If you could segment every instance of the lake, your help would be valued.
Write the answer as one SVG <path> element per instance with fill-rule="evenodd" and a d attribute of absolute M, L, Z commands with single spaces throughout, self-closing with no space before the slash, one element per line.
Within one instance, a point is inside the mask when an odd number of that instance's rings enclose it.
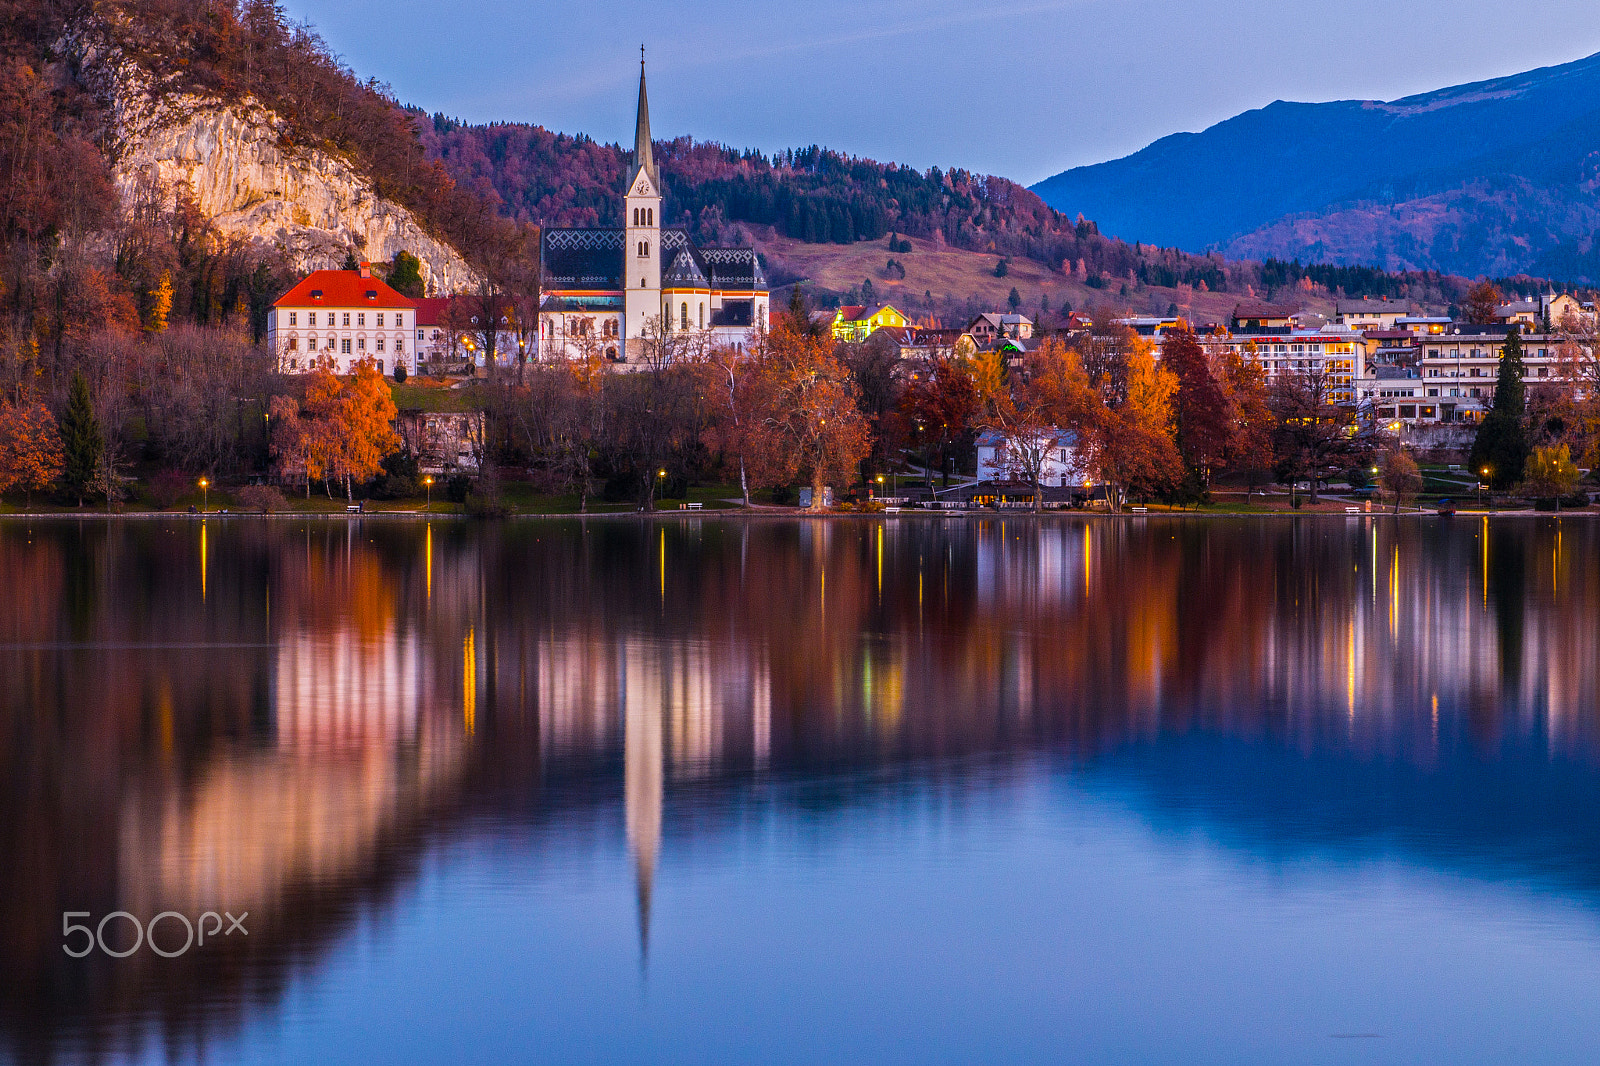
<path fill-rule="evenodd" d="M 510 522 L 239 518 L 0 520 L 0 1060 L 22 1063 L 681 1062 L 1589 1063 L 1600 1058 L 1600 531 L 1594 519 L 1421 517 L 719 519 Z"/>

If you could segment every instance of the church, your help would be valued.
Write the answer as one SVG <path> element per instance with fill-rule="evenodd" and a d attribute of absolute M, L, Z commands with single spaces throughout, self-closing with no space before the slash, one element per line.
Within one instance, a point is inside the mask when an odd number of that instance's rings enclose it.
<path fill-rule="evenodd" d="M 697 247 L 685 228 L 662 226 L 663 189 L 653 156 L 644 68 L 642 58 L 634 150 L 625 190 L 623 227 L 546 229 L 541 234 L 542 276 L 539 311 L 539 349 L 541 358 L 582 358 L 595 354 L 623 369 L 655 365 L 690 351 L 725 346 L 745 350 L 767 323 L 770 293 L 756 253 L 752 248 Z"/>

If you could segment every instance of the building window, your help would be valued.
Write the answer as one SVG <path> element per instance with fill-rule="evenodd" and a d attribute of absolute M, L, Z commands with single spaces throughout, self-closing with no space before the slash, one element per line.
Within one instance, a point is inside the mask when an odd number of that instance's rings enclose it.
<path fill-rule="evenodd" d="M 308 312 L 308 325 L 313 327 L 317 325 L 317 317 L 315 312 Z"/>
<path fill-rule="evenodd" d="M 378 313 L 376 316 L 376 325 L 381 328 L 385 325 L 385 313 Z"/>
<path fill-rule="evenodd" d="M 381 352 L 385 351 L 385 339 L 379 336 L 376 340 L 376 351 Z"/>
<path fill-rule="evenodd" d="M 380 358 L 377 362 L 377 369 L 381 375 L 385 370 L 385 361 Z"/>
<path fill-rule="evenodd" d="M 395 328 L 404 328 L 404 317 L 403 312 L 396 312 L 394 324 Z M 381 324 L 381 315 L 380 317 L 380 326 Z"/>
<path fill-rule="evenodd" d="M 703 302 L 699 306 L 699 329 L 705 329 L 705 306 Z"/>
<path fill-rule="evenodd" d="M 287 344 L 287 350 L 292 351 L 297 350 L 298 344 L 297 338 L 293 337 L 289 337 Z"/>
<path fill-rule="evenodd" d="M 396 353 L 400 353 L 404 351 L 403 346 L 403 339 L 399 337 L 396 337 L 394 346 L 394 350 Z"/>
<path fill-rule="evenodd" d="M 289 312 L 288 317 L 288 324 L 294 327 L 297 323 L 297 312 Z"/>
<path fill-rule="evenodd" d="M 357 339 L 356 344 L 356 349 L 359 351 L 366 351 L 366 338 L 362 337 Z"/>
<path fill-rule="evenodd" d="M 343 320 L 342 325 L 348 328 L 350 325 L 350 313 L 346 312 L 342 315 Z"/>
<path fill-rule="evenodd" d="M 417 332 L 417 339 L 419 342 L 424 340 L 424 331 L 420 329 Z"/>
<path fill-rule="evenodd" d="M 357 326 L 365 327 L 365 317 L 364 313 L 357 313 Z"/>
<path fill-rule="evenodd" d="M 346 338 L 341 341 L 340 347 L 341 354 L 351 354 L 351 343 L 350 339 Z"/>
<path fill-rule="evenodd" d="M 297 363 L 296 359 L 292 358 L 288 360 L 288 369 L 292 371 L 298 369 Z"/>
<path fill-rule="evenodd" d="M 687 302 L 682 302 L 680 308 L 680 330 L 687 331 L 689 327 L 689 320 L 687 308 Z"/>

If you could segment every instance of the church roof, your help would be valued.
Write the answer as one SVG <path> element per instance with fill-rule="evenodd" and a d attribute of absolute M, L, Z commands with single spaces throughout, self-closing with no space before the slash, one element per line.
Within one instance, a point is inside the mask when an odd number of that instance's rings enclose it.
<path fill-rule="evenodd" d="M 630 170 L 626 188 L 631 190 L 641 170 L 648 176 L 653 187 L 659 194 L 662 188 L 654 162 L 649 117 L 644 62 L 641 53 L 641 68 L 636 119 L 636 132 L 632 166 Z"/>
<path fill-rule="evenodd" d="M 680 248 L 674 255 L 668 268 L 662 276 L 661 285 L 662 289 L 689 288 L 697 289 L 710 287 L 709 281 L 689 248 Z M 663 256 L 667 253 L 663 242 Z"/>
<path fill-rule="evenodd" d="M 706 248 L 699 250 L 700 260 L 705 266 L 712 288 L 726 290 L 766 291 L 768 286 L 756 252 L 750 248 Z"/>
<path fill-rule="evenodd" d="M 625 234 L 622 229 L 591 229 L 544 229 L 541 236 L 542 287 L 549 289 L 603 291 L 623 289 L 623 269 Z"/>

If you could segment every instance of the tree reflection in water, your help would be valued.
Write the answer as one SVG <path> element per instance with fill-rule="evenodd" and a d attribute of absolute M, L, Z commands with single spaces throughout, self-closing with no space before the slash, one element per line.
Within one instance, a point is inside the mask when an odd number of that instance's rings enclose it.
<path fill-rule="evenodd" d="M 1350 847 L 1383 833 L 1437 864 L 1490 863 L 1551 872 L 1591 896 L 1600 859 L 1594 789 L 1600 537 L 1586 521 L 928 519 L 873 521 L 606 520 L 493 524 L 273 520 L 0 522 L 0 936 L 0 1043 L 24 1061 L 113 1057 L 149 1039 L 192 1049 L 224 1038 L 412 879 L 429 846 L 485 821 L 560 833 L 618 824 L 634 860 L 641 953 L 647 950 L 655 866 L 673 836 L 720 832 L 748 802 L 807 803 L 820 819 L 895 796 L 904 780 L 988 788 L 1040 756 L 1083 774 L 1114 775 L 1158 822 L 1199 820 L 1244 842 L 1333 842 Z M 62 911 L 198 912 L 249 910 L 251 935 L 184 956 L 68 959 L 61 950 Z"/>

